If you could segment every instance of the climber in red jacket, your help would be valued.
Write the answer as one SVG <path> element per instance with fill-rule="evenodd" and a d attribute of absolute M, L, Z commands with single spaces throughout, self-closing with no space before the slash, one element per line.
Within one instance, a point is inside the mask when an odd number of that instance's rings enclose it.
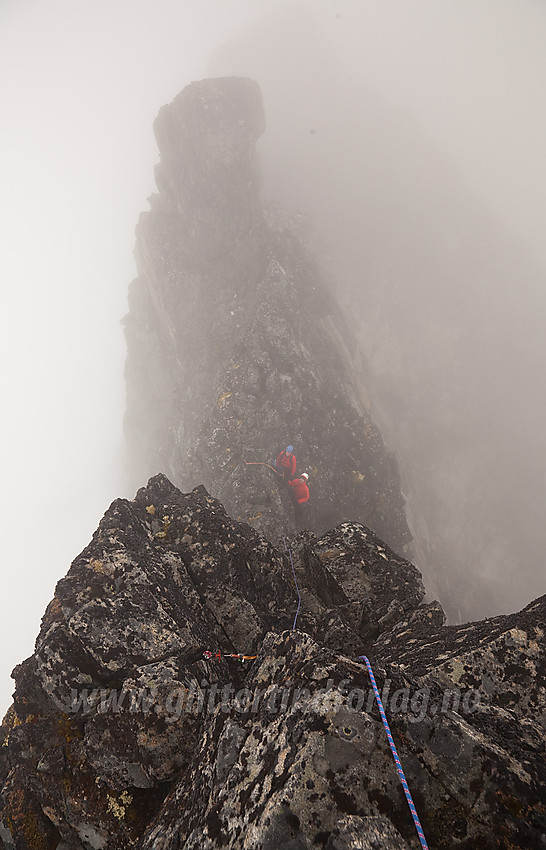
<path fill-rule="evenodd" d="M 296 504 L 301 505 L 309 500 L 310 494 L 308 484 L 308 473 L 303 473 L 300 477 L 289 481 L 288 484 L 291 489 L 291 494 L 293 499 Z"/>
<path fill-rule="evenodd" d="M 289 445 L 285 450 L 280 452 L 276 459 L 275 466 L 284 479 L 291 479 L 295 476 L 296 466 L 296 457 L 294 453 L 294 449 L 292 445 Z"/>
<path fill-rule="evenodd" d="M 308 473 L 303 473 L 300 477 L 288 482 L 292 499 L 294 506 L 294 519 L 296 530 L 301 531 L 310 527 L 309 523 L 310 519 L 308 512 L 307 506 L 310 496 L 308 484 Z"/>

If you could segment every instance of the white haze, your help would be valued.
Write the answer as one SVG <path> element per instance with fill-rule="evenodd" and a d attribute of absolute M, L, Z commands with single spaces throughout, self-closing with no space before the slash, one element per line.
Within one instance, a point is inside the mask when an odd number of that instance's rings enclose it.
<path fill-rule="evenodd" d="M 0 128 L 3 331 L 2 549 L 3 553 L 1 708 L 8 708 L 12 686 L 10 669 L 32 653 L 39 622 L 57 582 L 89 539 L 111 499 L 127 495 L 122 434 L 124 345 L 120 321 L 126 310 L 126 289 L 135 272 L 132 254 L 136 221 L 154 187 L 152 170 L 158 156 L 151 127 L 157 111 L 191 81 L 207 75 L 211 53 L 220 72 L 253 75 L 263 87 L 269 128 L 262 144 L 269 187 L 274 174 L 280 196 L 316 210 L 318 228 L 328 227 L 327 182 L 313 183 L 315 166 L 328 169 L 327 159 L 305 155 L 311 137 L 330 155 L 348 157 L 342 173 L 358 172 L 367 150 L 347 145 L 342 152 L 329 145 L 327 72 L 343 70 L 355 92 L 361 87 L 372 92 L 374 102 L 403 112 L 415 132 L 434 141 L 476 196 L 545 269 L 546 201 L 545 149 L 546 13 L 542 3 L 529 0 L 411 0 L 356 0 L 288 2 L 273 0 L 37 0 L 0 0 Z M 541 383 L 528 393 L 524 416 L 543 416 Z M 337 247 L 343 237 L 353 259 L 360 226 L 356 221 L 351 229 L 334 234 Z M 545 466 L 533 445 L 523 447 L 541 471 Z M 542 564 L 528 565 L 533 590 Z M 294 187 L 289 184 L 300 165 L 303 177 Z M 339 256 L 334 263 L 349 277 L 354 267 L 344 268 Z M 236 57 L 229 45 L 234 39 L 242 46 Z M 263 42 L 249 46 L 248 32 Z M 344 191 L 335 191 L 338 210 Z M 536 340 L 540 359 L 544 342 Z"/>
<path fill-rule="evenodd" d="M 543 43 L 546 13 L 508 16 L 509 4 L 490 4 L 430 3 L 419 6 L 402 4 L 394 27 L 391 7 L 382 19 L 374 3 L 363 3 L 329 19 L 301 7 L 292 15 L 288 31 L 284 17 L 275 13 L 215 52 L 213 73 L 244 72 L 261 80 L 271 128 L 261 143 L 266 193 L 310 215 L 336 288 L 355 320 L 370 369 L 374 413 L 390 446 L 397 451 L 415 545 L 411 555 L 422 569 L 430 592 L 439 597 L 452 619 L 470 619 L 515 609 L 544 591 L 546 457 L 545 406 L 540 394 L 546 363 L 543 324 L 546 315 L 545 252 L 540 238 L 544 223 L 544 169 L 538 155 L 531 173 L 521 147 L 514 156 L 514 140 L 524 141 L 526 158 L 546 136 L 543 109 L 546 77 L 540 61 L 529 65 L 529 46 Z M 519 185 L 527 213 L 516 215 L 511 187 Z M 521 131 L 533 117 L 536 138 Z M 393 73 L 405 49 L 404 75 Z M 358 64 L 349 44 L 360 46 Z"/>

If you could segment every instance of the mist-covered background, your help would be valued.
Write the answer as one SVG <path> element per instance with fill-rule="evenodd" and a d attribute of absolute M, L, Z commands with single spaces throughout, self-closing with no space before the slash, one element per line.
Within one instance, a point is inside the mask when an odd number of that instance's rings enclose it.
<path fill-rule="evenodd" d="M 448 595 L 452 614 L 483 616 L 520 607 L 543 590 L 545 457 L 544 416 L 546 221 L 546 7 L 538 0 L 292 0 L 39 0 L 0 0 L 0 86 L 2 334 L 2 652 L 0 712 L 10 703 L 12 667 L 31 654 L 40 619 L 59 578 L 87 542 L 112 498 L 134 495 L 128 488 L 122 436 L 124 344 L 121 325 L 129 282 L 134 276 L 134 226 L 152 191 L 157 150 L 151 127 L 158 110 L 191 81 L 208 75 L 243 74 L 257 79 L 263 89 L 268 127 L 260 143 L 265 194 L 300 211 L 340 296 L 354 317 L 372 381 L 375 412 L 390 445 L 400 456 L 410 517 L 419 539 L 418 553 L 432 592 Z"/>

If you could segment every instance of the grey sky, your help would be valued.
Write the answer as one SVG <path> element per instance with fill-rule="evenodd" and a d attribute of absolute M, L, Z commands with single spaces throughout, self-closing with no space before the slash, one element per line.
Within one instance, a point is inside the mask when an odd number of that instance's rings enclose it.
<path fill-rule="evenodd" d="M 348 72 L 401 108 L 439 142 L 477 194 L 523 240 L 546 267 L 545 227 L 546 213 L 545 6 L 534 0 L 322 0 L 246 0 L 0 0 L 0 220 L 3 306 L 2 363 L 4 412 L 2 449 L 3 587 L 0 711 L 8 707 L 11 690 L 10 670 L 32 652 L 41 616 L 57 582 L 89 539 L 106 507 L 114 497 L 126 494 L 121 426 L 124 405 L 122 317 L 126 310 L 126 289 L 134 274 L 134 226 L 154 187 L 152 170 L 158 155 L 151 127 L 158 110 L 192 80 L 206 76 L 211 53 L 248 26 L 286 9 L 286 48 L 294 58 L 300 46 L 289 36 L 292 16 L 309 15 Z M 266 103 L 266 114 L 282 113 L 283 105 Z M 243 56 L 232 73 L 245 73 Z M 295 115 L 304 104 L 289 105 L 288 114 Z M 301 74 L 315 73 L 302 62 Z"/>

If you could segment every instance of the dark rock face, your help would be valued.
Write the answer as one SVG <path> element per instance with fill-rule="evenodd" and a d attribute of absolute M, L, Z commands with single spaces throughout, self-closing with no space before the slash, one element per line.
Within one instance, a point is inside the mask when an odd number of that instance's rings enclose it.
<path fill-rule="evenodd" d="M 337 306 L 326 280 L 285 216 L 263 207 L 260 197 L 254 144 L 264 127 L 263 109 L 257 84 L 245 79 L 231 78 L 193 83 L 160 112 L 155 128 L 162 159 L 157 171 L 158 194 L 151 199 L 151 211 L 142 215 L 137 231 L 138 279 L 132 283 L 126 329 L 128 349 L 126 430 L 139 480 L 161 469 L 186 490 L 200 483 L 223 502 L 230 515 L 249 522 L 274 542 L 294 530 L 293 509 L 285 487 L 268 467 L 244 463 L 271 462 L 289 442 L 295 446 L 299 472 L 309 471 L 312 499 L 299 526 L 321 533 L 345 520 L 365 522 L 400 552 L 410 540 L 396 466 L 369 414 L 365 386 L 352 367 L 356 336 Z"/>
<path fill-rule="evenodd" d="M 245 523 L 235 522 L 202 486 L 185 495 L 159 475 L 130 502 L 118 499 L 108 510 L 92 540 L 60 582 L 44 616 L 34 655 L 15 670 L 15 700 L 2 726 L 2 838 L 6 849 L 170 848 L 398 848 L 419 846 L 360 655 L 365 652 L 372 660 L 407 778 L 431 848 L 543 847 L 546 774 L 544 766 L 544 640 L 546 597 L 517 614 L 459 627 L 446 627 L 438 603 L 423 604 L 424 591 L 418 571 L 359 523 L 344 523 L 318 540 L 306 531 L 288 540 L 289 550 L 280 551 Z M 293 629 L 298 602 L 294 576 L 303 602 Z"/>

